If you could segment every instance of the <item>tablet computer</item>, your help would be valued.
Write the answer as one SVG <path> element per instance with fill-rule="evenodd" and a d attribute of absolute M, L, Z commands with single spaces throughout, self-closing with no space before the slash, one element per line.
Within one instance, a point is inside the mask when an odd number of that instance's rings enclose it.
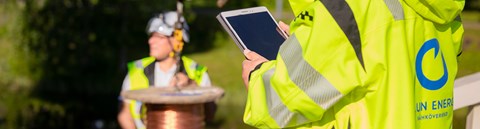
<path fill-rule="evenodd" d="M 275 60 L 280 46 L 285 40 L 287 38 L 286 33 L 279 28 L 277 23 L 269 12 L 266 7 L 260 6 L 262 7 L 256 7 L 222 12 L 217 16 L 217 20 L 221 23 L 223 27 L 229 34 L 233 39 L 242 52 L 246 49 L 253 51 L 259 54 L 269 60 Z"/>

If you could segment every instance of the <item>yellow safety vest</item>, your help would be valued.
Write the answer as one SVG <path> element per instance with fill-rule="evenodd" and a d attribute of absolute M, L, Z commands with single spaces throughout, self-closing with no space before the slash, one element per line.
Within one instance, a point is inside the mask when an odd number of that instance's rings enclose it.
<path fill-rule="evenodd" d="M 147 57 L 145 58 L 128 63 L 128 67 L 129 71 L 128 76 L 130 80 L 130 86 L 128 90 L 135 90 L 147 88 L 150 86 L 154 85 L 154 67 L 155 57 Z M 194 80 L 199 86 L 203 78 L 203 74 L 207 72 L 207 68 L 196 63 L 196 62 L 189 58 L 182 56 L 183 66 L 184 70 L 190 79 Z M 141 106 L 142 104 L 140 101 L 130 100 L 129 105 L 130 112 L 134 120 L 135 126 L 136 124 L 137 129 L 144 129 L 145 127 L 142 120 L 145 116 L 146 110 L 145 106 Z"/>
<path fill-rule="evenodd" d="M 464 5 L 464 1 L 443 0 L 304 0 L 291 0 L 290 4 L 296 17 L 290 24 L 291 33 L 289 38 L 283 43 L 275 60 L 265 62 L 251 74 L 249 84 L 248 95 L 244 117 L 244 122 L 258 128 L 303 128 L 348 129 L 448 129 L 452 127 L 453 105 L 453 85 L 457 70 L 457 56 L 461 51 L 461 45 L 464 30 L 459 17 Z"/>

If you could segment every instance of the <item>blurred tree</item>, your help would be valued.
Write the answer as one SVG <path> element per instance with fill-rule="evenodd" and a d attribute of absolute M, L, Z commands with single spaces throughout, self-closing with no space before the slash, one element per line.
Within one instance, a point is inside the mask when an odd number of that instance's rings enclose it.
<path fill-rule="evenodd" d="M 466 4 L 465 2 L 465 9 L 463 10 L 474 11 L 480 11 L 480 0 L 465 0 Z"/>
<path fill-rule="evenodd" d="M 53 113 L 50 109 L 45 109 L 39 112 L 33 120 L 27 124 L 27 128 L 94 128 L 94 122 L 102 122 L 109 128 L 116 128 L 117 99 L 121 84 L 126 72 L 125 62 L 148 55 L 147 36 L 144 31 L 148 19 L 155 12 L 173 7 L 175 1 L 162 1 L 154 0 L 146 1 L 124 0 L 112 0 L 108 1 L 96 0 L 48 0 L 44 1 L 26 0 L 26 6 L 25 19 L 26 23 L 24 31 L 25 45 L 32 50 L 41 61 L 40 65 L 36 66 L 34 70 L 39 70 L 43 73 L 38 83 L 32 91 L 32 96 L 51 103 L 60 104 L 64 109 L 66 114 Z"/>
<path fill-rule="evenodd" d="M 14 41 L 1 44 L 4 50 L 12 49 L 6 59 L 0 59 L 0 71 L 4 72 L 0 81 L 0 129 L 2 124 L 7 124 L 6 128 L 117 128 L 116 117 L 118 105 L 118 97 L 122 81 L 126 73 L 126 62 L 148 56 L 148 36 L 144 31 L 149 18 L 162 10 L 175 10 L 175 0 L 35 0 L 0 0 L 3 10 L 0 14 L 0 36 L 15 36 L 7 39 L 18 39 Z M 217 9 L 216 1 L 187 0 L 185 14 L 191 28 L 191 43 L 187 44 L 185 50 L 185 54 L 207 51 L 220 44 L 214 44 L 216 34 L 221 33 L 226 36 L 215 18 L 220 11 L 247 7 L 257 6 L 258 0 L 228 1 L 223 9 Z M 11 3 L 15 10 L 7 8 L 3 3 Z M 18 16 L 15 20 L 11 20 L 5 23 L 4 18 L 14 18 Z M 7 17 L 1 14 L 17 15 Z M 15 29 L 1 30 L 8 27 Z M 14 88 L 19 86 L 24 88 Z"/>

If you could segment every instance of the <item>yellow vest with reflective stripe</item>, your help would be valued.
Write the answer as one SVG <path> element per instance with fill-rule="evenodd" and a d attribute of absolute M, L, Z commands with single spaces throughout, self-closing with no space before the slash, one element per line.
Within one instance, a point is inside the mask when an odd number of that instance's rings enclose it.
<path fill-rule="evenodd" d="M 151 65 L 155 62 L 155 57 L 147 57 L 133 62 L 128 63 L 128 67 L 129 71 L 128 76 L 130 80 L 130 86 L 128 90 L 135 90 L 147 88 L 152 85 L 153 80 L 149 80 L 147 76 L 150 75 L 154 75 L 153 70 L 149 73 L 145 73 L 145 68 Z M 199 86 L 203 78 L 203 74 L 207 72 L 207 68 L 196 63 L 196 62 L 189 58 L 182 56 L 183 66 L 188 77 L 193 80 L 198 84 Z M 132 100 L 129 105 L 130 112 L 134 120 L 135 126 L 136 124 L 137 129 L 141 129 L 146 127 L 141 119 L 145 117 L 146 109 L 144 106 L 139 106 L 143 104 L 138 101 Z M 141 107 L 141 110 L 136 108 Z"/>
<path fill-rule="evenodd" d="M 252 73 L 249 83 L 248 96 L 244 116 L 245 123 L 260 128 L 279 128 L 372 129 L 447 129 L 452 127 L 453 105 L 453 84 L 457 71 L 457 56 L 461 51 L 461 45 L 463 34 L 463 27 L 460 21 L 459 15 L 463 8 L 464 1 L 442 0 L 425 0 L 421 2 L 417 0 L 323 0 L 319 1 L 309 0 L 291 0 L 290 4 L 296 17 L 290 25 L 291 35 L 281 46 L 276 60 L 266 62 L 257 70 Z"/>

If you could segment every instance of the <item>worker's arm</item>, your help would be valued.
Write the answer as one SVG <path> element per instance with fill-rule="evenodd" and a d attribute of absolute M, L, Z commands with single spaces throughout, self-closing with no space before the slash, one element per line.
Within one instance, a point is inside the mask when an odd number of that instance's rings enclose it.
<path fill-rule="evenodd" d="M 120 112 L 118 114 L 117 118 L 121 128 L 124 129 L 135 129 L 135 125 L 132 117 L 129 110 L 128 105 L 129 107 L 128 103 L 124 102 L 122 102 L 122 104 L 120 106 Z"/>
<path fill-rule="evenodd" d="M 291 24 L 291 36 L 283 43 L 275 60 L 264 62 L 247 77 L 248 87 L 248 96 L 245 110 L 244 119 L 245 123 L 260 128 L 278 128 L 291 127 L 312 122 L 319 121 L 324 117 L 326 111 L 334 107 L 334 105 L 356 88 L 364 85 L 362 80 L 365 74 L 361 49 L 361 44 L 352 43 L 334 19 L 329 15 L 320 15 L 323 14 L 329 14 L 326 9 L 317 9 L 325 7 L 317 5 L 313 5 L 303 12 L 304 17 L 300 16 Z M 312 21 L 307 15 L 312 16 Z"/>
<path fill-rule="evenodd" d="M 248 82 L 248 95 L 244 118 L 244 121 L 248 124 L 260 128 L 279 128 L 290 127 L 321 120 L 325 112 L 351 91 L 357 87 L 362 85 L 360 80 L 364 71 L 360 64 L 356 58 L 352 58 L 351 61 L 332 59 L 323 63 L 318 61 L 316 65 L 309 63 L 309 60 L 302 57 L 301 52 L 294 52 L 290 55 L 284 55 L 280 54 L 277 60 L 262 63 L 257 70 L 253 71 L 250 75 L 250 79 Z M 299 43 L 296 41 L 286 42 L 284 44 L 290 44 Z M 295 34 L 288 40 L 296 40 Z M 287 49 L 288 45 L 284 45 L 282 49 Z M 303 55 L 309 57 L 313 55 Z M 318 52 L 316 55 L 322 54 Z"/>
<path fill-rule="evenodd" d="M 133 118 L 130 113 L 129 106 L 129 102 L 132 100 L 128 100 L 124 98 L 121 96 L 119 96 L 119 103 L 120 101 L 119 108 L 119 112 L 117 116 L 117 119 L 121 128 L 124 129 L 136 129 L 135 124 L 133 120 Z M 129 75 L 127 74 L 123 82 L 122 87 L 122 92 L 129 90 L 130 90 L 130 82 Z"/>

